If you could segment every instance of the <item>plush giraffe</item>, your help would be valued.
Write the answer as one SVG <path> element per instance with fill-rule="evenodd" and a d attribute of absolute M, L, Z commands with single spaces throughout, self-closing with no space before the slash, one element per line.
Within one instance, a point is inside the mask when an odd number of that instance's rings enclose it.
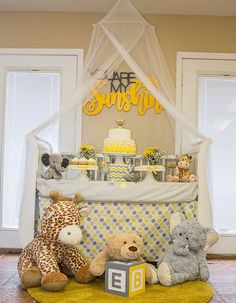
<path fill-rule="evenodd" d="M 167 177 L 167 181 L 170 182 L 195 182 L 196 180 L 196 176 L 190 173 L 190 165 L 192 161 L 192 156 L 187 154 L 183 154 L 178 157 L 178 164 L 175 170 L 173 175 L 168 175 Z"/>
<path fill-rule="evenodd" d="M 59 266 L 66 267 L 78 283 L 86 283 L 91 281 L 95 278 L 90 272 L 89 268 L 90 264 L 85 259 L 74 245 L 78 244 L 82 239 L 82 233 L 80 227 L 80 220 L 82 216 L 88 215 L 88 208 L 76 204 L 82 199 L 80 195 L 76 193 L 74 201 L 66 197 L 60 197 L 57 192 L 53 192 L 49 194 L 53 202 L 48 208 L 43 216 L 40 234 L 35 237 L 23 250 L 19 258 L 18 265 L 18 271 L 22 287 L 26 289 L 32 287 L 36 287 L 40 286 L 49 291 L 58 291 L 64 288 L 68 281 L 67 276 L 61 272 Z"/>

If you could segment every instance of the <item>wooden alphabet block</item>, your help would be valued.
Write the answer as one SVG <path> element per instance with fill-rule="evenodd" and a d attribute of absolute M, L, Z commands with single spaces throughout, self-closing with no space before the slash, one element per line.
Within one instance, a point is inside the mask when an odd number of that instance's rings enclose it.
<path fill-rule="evenodd" d="M 145 292 L 145 263 L 136 261 L 123 262 L 117 261 L 110 261 L 106 263 L 105 276 L 105 291 L 111 293 L 127 297 L 131 297 L 138 294 Z"/>

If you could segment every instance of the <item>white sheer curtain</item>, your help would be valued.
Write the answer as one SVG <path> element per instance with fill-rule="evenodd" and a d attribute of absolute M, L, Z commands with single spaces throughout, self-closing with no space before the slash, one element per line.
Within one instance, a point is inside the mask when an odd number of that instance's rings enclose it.
<path fill-rule="evenodd" d="M 176 122 L 189 132 L 192 144 L 188 149 L 181 152 L 188 152 L 197 144 L 199 152 L 198 172 L 199 176 L 199 199 L 204 199 L 206 206 L 210 209 L 211 205 L 208 190 L 206 172 L 206 156 L 208 147 L 211 143 L 211 140 L 207 139 L 178 109 L 175 105 L 175 91 L 173 81 L 170 75 L 166 61 L 155 33 L 154 27 L 147 22 L 130 2 L 129 0 L 118 0 L 114 6 L 110 11 L 101 21 L 94 25 L 93 32 L 88 53 L 86 57 L 84 75 L 83 80 L 76 91 L 71 93 L 76 95 L 77 104 L 86 103 L 93 95 L 94 89 L 103 90 L 107 80 L 120 64 L 124 62 L 132 70 L 154 97 L 156 97 L 165 109 L 166 120 L 173 126 L 173 134 L 175 131 L 174 126 Z M 53 121 L 67 117 L 74 112 L 75 104 L 71 104 L 68 97 L 68 103 L 60 112 L 49 119 L 30 133 L 27 138 L 30 146 L 28 159 L 32 158 L 36 161 L 38 153 L 37 141 L 35 135 L 39 136 L 43 129 L 49 126 Z M 25 181 L 22 209 L 22 214 L 27 203 L 34 203 L 34 194 L 36 179 L 36 173 L 37 169 L 36 164 L 32 167 L 26 166 L 31 171 L 25 175 L 30 177 L 30 182 Z M 212 223 L 203 213 L 201 216 L 203 224 L 211 225 Z M 23 243 L 24 245 L 33 235 L 24 236 Z M 95 102 L 92 106 L 96 106 Z M 31 198 L 31 202 L 27 202 Z"/>

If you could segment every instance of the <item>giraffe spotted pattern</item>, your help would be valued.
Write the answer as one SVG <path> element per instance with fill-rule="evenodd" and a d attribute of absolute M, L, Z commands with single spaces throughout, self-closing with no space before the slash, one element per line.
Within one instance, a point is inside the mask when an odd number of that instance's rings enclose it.
<path fill-rule="evenodd" d="M 79 226 L 81 216 L 79 212 L 80 208 L 72 201 L 59 201 L 61 202 L 53 203 L 47 210 L 43 218 L 41 233 L 24 248 L 20 256 L 18 264 L 18 270 L 20 278 L 24 273 L 24 272 L 33 267 L 38 267 L 42 276 L 52 272 L 60 272 L 59 265 L 65 265 L 70 272 L 75 275 L 79 271 L 88 264 L 77 248 L 71 245 L 66 245 L 59 240 L 59 234 L 62 229 L 68 226 L 75 225 Z"/>

